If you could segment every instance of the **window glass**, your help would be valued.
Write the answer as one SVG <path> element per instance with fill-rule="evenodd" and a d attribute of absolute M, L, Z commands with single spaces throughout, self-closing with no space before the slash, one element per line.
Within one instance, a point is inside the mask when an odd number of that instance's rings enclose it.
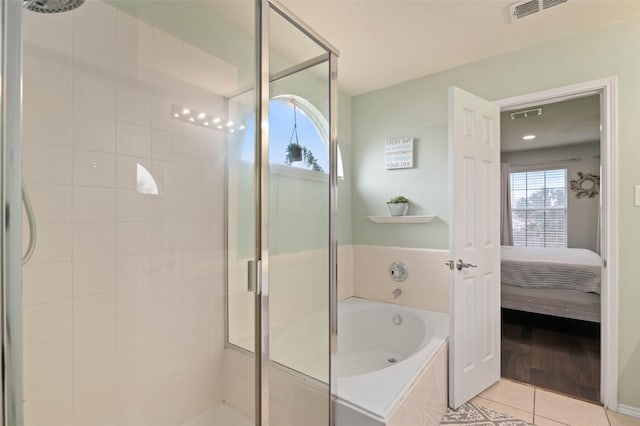
<path fill-rule="evenodd" d="M 511 198 L 514 246 L 559 247 L 567 247 L 567 188 L 566 169 L 545 170 L 518 172 L 511 173 Z"/>
<path fill-rule="evenodd" d="M 329 168 L 328 149 L 316 126 L 298 104 L 293 100 L 279 99 L 270 100 L 270 164 L 287 164 L 295 167 L 328 173 Z M 302 154 L 300 160 L 288 158 L 288 147 L 298 144 Z"/>

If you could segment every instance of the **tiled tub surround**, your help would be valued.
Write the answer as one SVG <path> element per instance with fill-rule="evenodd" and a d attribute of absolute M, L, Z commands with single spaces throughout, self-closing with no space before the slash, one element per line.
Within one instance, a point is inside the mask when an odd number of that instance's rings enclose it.
<path fill-rule="evenodd" d="M 450 271 L 444 263 L 448 260 L 448 250 L 422 249 L 375 246 L 356 245 L 352 247 L 353 265 L 353 295 L 361 298 L 431 310 L 439 312 L 448 312 Z M 404 282 L 396 282 L 389 275 L 389 266 L 396 261 L 404 263 L 408 268 L 408 276 Z M 402 293 L 397 299 L 393 299 L 392 291 L 396 288 L 402 289 Z M 340 282 L 341 288 L 344 283 Z"/>
<path fill-rule="evenodd" d="M 24 270 L 24 314 L 25 408 L 26 426 L 179 425 L 223 401 L 224 301 L 224 134 L 175 120 L 170 115 L 171 104 L 184 105 L 213 114 L 222 113 L 222 95 L 236 87 L 236 68 L 101 2 L 90 0 L 73 12 L 51 15 L 25 13 L 24 86 L 24 178 L 31 194 L 39 232 L 38 247 Z M 149 171 L 159 189 L 158 196 L 137 192 L 138 165 Z"/>
<path fill-rule="evenodd" d="M 423 426 L 438 425 L 446 409 L 448 314 L 352 298 L 341 302 L 339 306 L 337 374 L 338 403 L 337 422 L 338 426 Z"/>

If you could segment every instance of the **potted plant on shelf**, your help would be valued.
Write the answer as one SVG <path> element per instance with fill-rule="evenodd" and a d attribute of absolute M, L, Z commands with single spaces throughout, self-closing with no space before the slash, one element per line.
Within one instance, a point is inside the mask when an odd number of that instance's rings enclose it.
<path fill-rule="evenodd" d="M 396 196 L 387 201 L 387 205 L 391 216 L 404 216 L 408 213 L 409 201 L 406 197 L 402 196 Z"/>

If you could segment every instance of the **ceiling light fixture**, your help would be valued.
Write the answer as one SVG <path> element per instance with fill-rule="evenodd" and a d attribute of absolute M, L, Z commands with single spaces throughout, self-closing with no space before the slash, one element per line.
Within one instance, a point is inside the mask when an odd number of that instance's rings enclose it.
<path fill-rule="evenodd" d="M 528 135 L 523 136 L 523 140 L 532 140 L 536 138 L 536 136 L 532 134 Z"/>
<path fill-rule="evenodd" d="M 511 113 L 510 116 L 512 120 L 527 118 L 531 116 L 541 116 L 542 114 L 542 108 L 536 108 L 534 109 L 533 109 L 521 111 Z"/>

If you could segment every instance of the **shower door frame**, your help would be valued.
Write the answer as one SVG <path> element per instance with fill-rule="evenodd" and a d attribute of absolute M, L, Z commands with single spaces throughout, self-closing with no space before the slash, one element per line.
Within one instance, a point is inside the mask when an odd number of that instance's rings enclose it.
<path fill-rule="evenodd" d="M 22 209 L 20 188 L 22 180 L 21 125 L 22 91 L 22 20 L 23 14 L 22 1 L 0 0 L 0 19 L 1 67 L 0 118 L 1 172 L 0 197 L 2 201 L 0 216 L 3 225 L 0 237 L 1 265 L 1 302 L 0 306 L 2 343 L 2 386 L 0 393 L 2 400 L 0 411 L 3 426 L 23 425 L 22 334 Z"/>
<path fill-rule="evenodd" d="M 271 78 L 270 67 L 270 13 L 272 9 L 328 53 L 329 81 L 329 124 L 330 128 L 329 153 L 329 226 L 328 244 L 329 250 L 329 262 L 327 266 L 329 271 L 329 379 L 329 425 L 335 425 L 335 409 L 337 394 L 335 375 L 335 365 L 337 349 L 337 173 L 337 61 L 339 51 L 277 0 L 256 0 L 255 24 L 256 82 L 255 120 L 256 124 L 255 159 L 256 174 L 255 191 L 255 258 L 257 281 L 254 298 L 255 328 L 254 352 L 255 356 L 255 426 L 269 426 L 269 402 L 270 398 L 269 377 L 270 358 L 269 349 L 269 242 L 268 238 L 269 226 L 269 130 L 268 126 Z"/>

